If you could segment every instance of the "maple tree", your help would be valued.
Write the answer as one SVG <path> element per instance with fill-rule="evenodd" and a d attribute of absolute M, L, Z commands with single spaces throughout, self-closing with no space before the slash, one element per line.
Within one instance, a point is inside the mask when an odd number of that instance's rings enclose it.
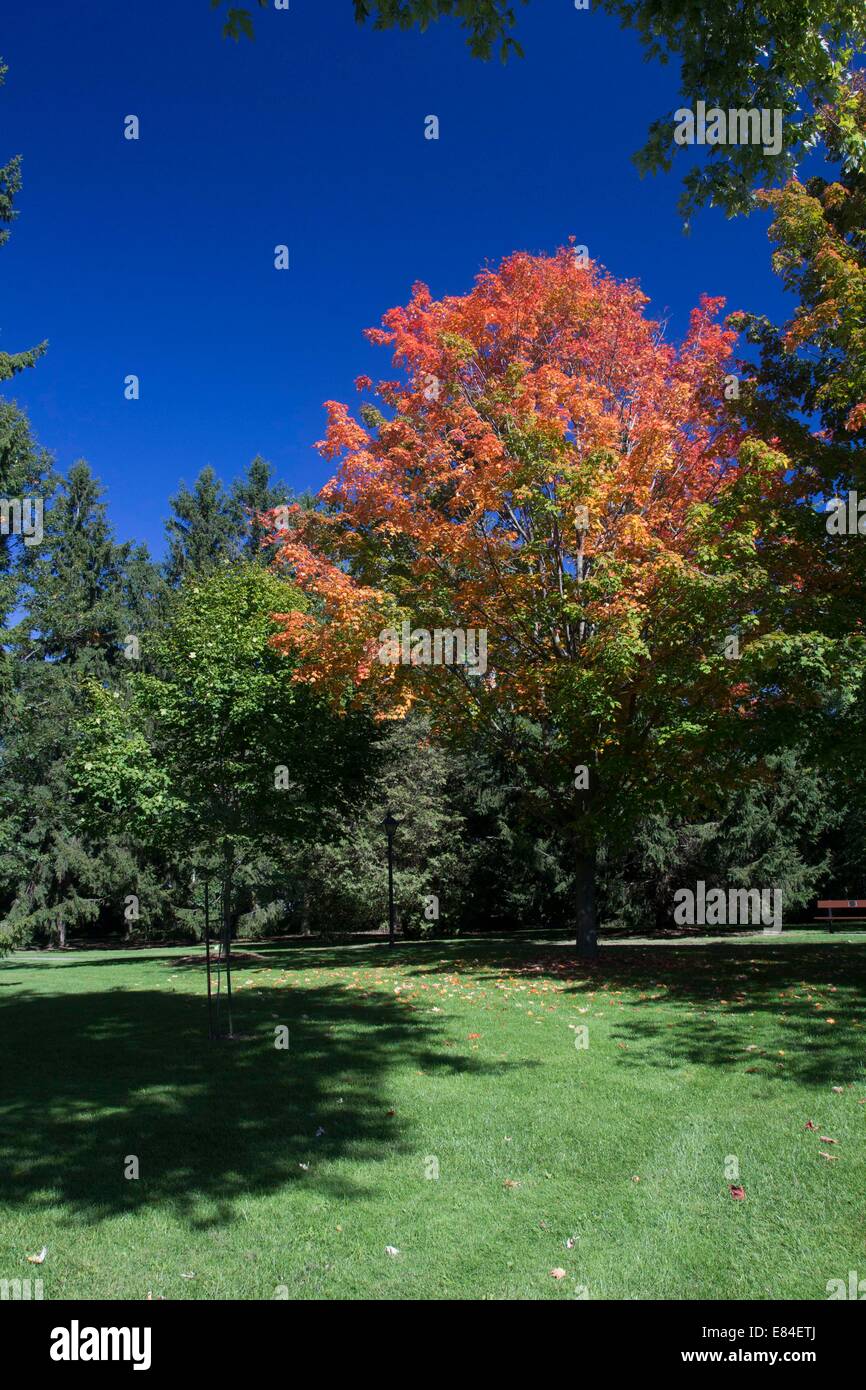
<path fill-rule="evenodd" d="M 738 324 L 763 351 L 762 369 L 757 379 L 770 426 L 779 432 L 790 426 L 793 415 L 819 416 L 825 429 L 806 446 L 828 485 L 843 474 L 862 484 L 862 444 L 866 434 L 866 171 L 860 157 L 866 146 L 866 78 L 862 73 L 848 82 L 837 102 L 820 110 L 818 119 L 828 157 L 839 169 L 831 179 L 823 172 L 803 181 L 793 177 L 783 188 L 763 190 L 757 200 L 774 213 L 769 235 L 775 246 L 773 263 L 786 289 L 797 296 L 797 307 L 782 331 L 760 316 L 742 314 Z"/>
<path fill-rule="evenodd" d="M 572 845 L 579 945 L 591 954 L 596 930 L 594 888 L 598 845 L 628 837 L 636 817 L 655 807 L 706 805 L 737 775 L 756 746 L 759 713 L 776 702 L 762 675 L 801 588 L 802 554 L 783 523 L 789 461 L 782 451 L 745 434 L 724 399 L 735 335 L 717 321 L 722 301 L 704 298 L 679 349 L 645 313 L 646 296 L 565 249 L 550 257 L 517 253 L 479 276 L 470 293 L 435 301 L 423 284 L 368 337 L 392 351 L 398 377 L 378 383 L 360 377 L 360 419 L 332 401 L 321 451 L 338 465 L 315 510 L 293 512 L 292 525 L 274 536 L 279 558 L 312 602 L 283 616 L 276 643 L 297 658 L 294 675 L 342 698 L 348 680 L 385 717 L 417 704 L 432 711 L 437 729 L 465 738 L 489 730 L 509 733 L 513 756 L 531 764 L 539 801 Z M 383 635 L 406 622 L 416 631 L 486 630 L 490 669 L 473 674 L 465 664 L 431 664 L 423 641 L 413 641 L 409 661 L 384 660 Z"/>
<path fill-rule="evenodd" d="M 866 602 L 866 561 L 862 533 L 828 537 L 823 507 L 832 498 L 866 500 L 866 173 L 861 155 L 866 146 L 866 75 L 853 75 L 835 102 L 817 112 L 825 150 L 833 166 L 809 177 L 793 178 L 781 189 L 765 190 L 758 198 L 774 215 L 768 232 L 774 247 L 773 264 L 797 304 L 788 322 L 779 327 L 761 315 L 739 314 L 734 320 L 759 353 L 752 386 L 742 401 L 750 424 L 766 436 L 775 435 L 798 462 L 796 488 L 792 489 L 791 523 L 809 536 L 809 592 L 813 625 L 825 649 L 834 642 L 845 663 L 843 695 L 829 712 L 827 750 L 822 766 L 835 768 L 841 801 L 849 818 L 842 836 L 842 861 L 849 864 L 844 882 L 860 884 L 866 803 L 859 766 L 866 728 L 866 678 L 863 625 Z M 812 726 L 809 739 L 813 746 L 821 729 Z"/>

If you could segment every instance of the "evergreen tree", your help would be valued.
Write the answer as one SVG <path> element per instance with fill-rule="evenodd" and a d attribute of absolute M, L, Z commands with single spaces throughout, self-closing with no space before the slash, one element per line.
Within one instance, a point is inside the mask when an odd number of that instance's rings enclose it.
<path fill-rule="evenodd" d="M 38 550 L 29 580 L 30 594 L 26 618 L 19 626 L 16 639 L 24 660 L 39 658 L 54 662 L 89 665 L 101 679 L 122 656 L 121 641 L 126 624 L 123 608 L 123 576 L 131 547 L 116 544 L 108 520 L 100 486 L 83 459 L 72 465 L 45 520 L 45 540 Z"/>
<path fill-rule="evenodd" d="M 13 675 L 8 721 L 0 751 L 6 836 L 0 871 L 8 912 L 2 931 L 10 939 L 47 938 L 64 945 L 69 928 L 99 921 L 104 912 L 120 923 L 130 896 L 142 897 L 140 880 L 163 875 L 138 857 L 121 824 L 97 842 L 87 836 L 69 786 L 67 768 L 84 699 L 83 681 L 91 677 L 107 688 L 115 684 L 130 649 L 125 638 L 141 624 L 148 604 L 143 593 L 157 586 L 145 551 L 114 542 L 100 488 L 85 462 L 77 462 L 61 484 L 45 517 L 43 540 L 29 559 L 22 619 L 9 634 Z M 154 888 L 147 897 L 151 903 L 159 896 Z"/>
<path fill-rule="evenodd" d="M 259 519 L 262 513 L 287 505 L 293 500 L 291 492 L 284 483 L 274 479 L 273 465 L 257 454 L 250 463 L 244 476 L 233 483 L 230 496 L 232 508 L 243 554 L 251 559 L 262 558 L 263 542 L 269 530 Z"/>
<path fill-rule="evenodd" d="M 603 855 L 602 902 L 606 919 L 640 931 L 672 927 L 675 890 L 694 887 L 700 879 L 709 888 L 780 890 L 785 921 L 798 916 L 815 897 L 828 872 L 830 857 L 827 841 L 833 841 L 839 821 L 830 776 L 809 766 L 807 752 L 791 748 L 766 759 L 760 778 L 752 778 L 730 795 L 720 817 L 713 820 L 674 818 L 655 813 L 636 826 L 631 847 Z"/>
<path fill-rule="evenodd" d="M 214 470 L 208 465 L 201 471 L 191 492 L 183 483 L 170 503 L 175 514 L 165 523 L 169 549 L 164 569 L 167 582 L 176 588 L 185 577 L 192 575 L 203 577 L 236 559 L 240 549 L 237 507 L 226 493 Z"/>

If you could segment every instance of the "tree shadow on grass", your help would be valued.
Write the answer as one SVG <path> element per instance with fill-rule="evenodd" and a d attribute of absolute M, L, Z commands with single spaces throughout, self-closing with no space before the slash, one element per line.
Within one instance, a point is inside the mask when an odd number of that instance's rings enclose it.
<path fill-rule="evenodd" d="M 617 1057 L 622 1066 L 679 1067 L 688 1064 L 725 1068 L 745 1078 L 787 1080 L 817 1087 L 863 1082 L 866 1053 L 866 953 L 860 944 L 811 945 L 736 941 L 702 946 L 620 946 L 602 950 L 594 963 L 577 960 L 572 948 L 539 945 L 498 951 L 493 962 L 487 945 L 462 950 L 461 965 L 480 979 L 514 978 L 529 983 L 544 976 L 559 981 L 565 992 L 604 1001 L 622 990 L 624 1011 L 612 1012 L 614 1041 L 622 1045 Z M 427 975 L 454 971 L 454 963 L 418 962 L 415 974 Z"/>
<path fill-rule="evenodd" d="M 337 1159 L 374 1164 L 411 1149 L 410 1129 L 392 1110 L 388 1074 L 396 1062 L 432 1072 L 484 1072 L 483 1061 L 441 1051 L 440 1022 L 420 1017 L 384 993 L 360 1001 L 336 986 L 294 989 L 289 997 L 274 990 L 245 994 L 237 1012 L 246 1040 L 208 1044 L 204 999 L 179 993 L 144 990 L 4 996 L 0 1005 L 0 1053 L 5 1061 L 0 1104 L 0 1186 L 4 1199 L 48 1208 L 62 1202 L 88 1220 L 144 1209 L 151 1203 L 168 1207 L 199 1229 L 233 1220 L 238 1200 L 304 1182 L 345 1199 L 363 1195 L 367 1189 L 358 1177 L 329 1173 L 324 1165 Z M 289 1028 L 289 1050 L 276 1049 L 274 1028 Z M 123 1176 L 129 1155 L 139 1158 L 139 1179 Z"/>
<path fill-rule="evenodd" d="M 652 1017 L 651 999 L 629 1000 L 626 1015 L 621 1015 L 614 1036 L 627 1046 L 621 1060 L 659 1066 L 706 1065 L 725 1068 L 746 1081 L 788 1081 L 823 1089 L 833 1085 L 864 1084 L 866 1049 L 866 955 L 861 947 L 836 946 L 828 950 L 798 945 L 792 947 L 744 945 L 735 953 L 714 946 L 698 952 L 687 975 L 679 961 L 674 969 L 670 961 L 654 983 L 662 983 L 664 998 L 676 1015 L 673 1027 L 658 1028 Z"/>

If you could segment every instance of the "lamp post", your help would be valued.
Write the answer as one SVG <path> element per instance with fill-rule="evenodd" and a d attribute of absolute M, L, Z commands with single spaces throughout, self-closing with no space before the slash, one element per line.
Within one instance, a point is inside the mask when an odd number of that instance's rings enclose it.
<path fill-rule="evenodd" d="M 395 943 L 395 923 L 393 877 L 393 844 L 394 834 L 399 823 L 390 810 L 389 810 L 381 823 L 386 832 L 388 848 L 388 877 L 389 899 L 389 947 L 393 947 Z"/>

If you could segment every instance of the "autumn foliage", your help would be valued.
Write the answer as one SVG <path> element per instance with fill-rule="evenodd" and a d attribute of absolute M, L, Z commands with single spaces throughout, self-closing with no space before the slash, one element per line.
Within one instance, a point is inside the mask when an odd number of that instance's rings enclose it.
<path fill-rule="evenodd" d="M 356 418 L 343 403 L 328 402 L 328 429 L 319 449 L 337 467 L 313 512 L 299 512 L 279 535 L 279 558 L 313 600 L 306 612 L 287 615 L 278 641 L 301 655 L 300 677 L 338 693 L 352 686 L 386 715 L 423 699 L 441 721 L 466 729 L 475 719 L 527 717 L 549 732 L 548 780 L 562 794 L 561 815 L 576 815 L 571 766 L 576 759 L 592 769 L 590 802 L 601 817 L 628 803 L 629 788 L 658 786 L 666 763 L 677 763 L 671 783 L 684 792 L 690 781 L 682 760 L 706 750 L 709 724 L 750 712 L 750 679 L 723 652 L 726 634 L 756 641 L 775 628 L 774 606 L 797 581 L 776 508 L 789 462 L 774 448 L 746 439 L 724 396 L 735 336 L 718 321 L 722 301 L 703 298 L 679 347 L 646 314 L 646 297 L 634 283 L 623 283 L 564 248 L 552 258 L 519 253 L 479 275 L 470 293 L 435 301 L 422 283 L 368 337 L 391 350 L 396 379 L 356 383 L 364 400 Z M 383 664 L 378 658 L 380 633 L 407 620 L 417 629 L 487 629 L 490 669 L 484 677 L 456 667 Z"/>

